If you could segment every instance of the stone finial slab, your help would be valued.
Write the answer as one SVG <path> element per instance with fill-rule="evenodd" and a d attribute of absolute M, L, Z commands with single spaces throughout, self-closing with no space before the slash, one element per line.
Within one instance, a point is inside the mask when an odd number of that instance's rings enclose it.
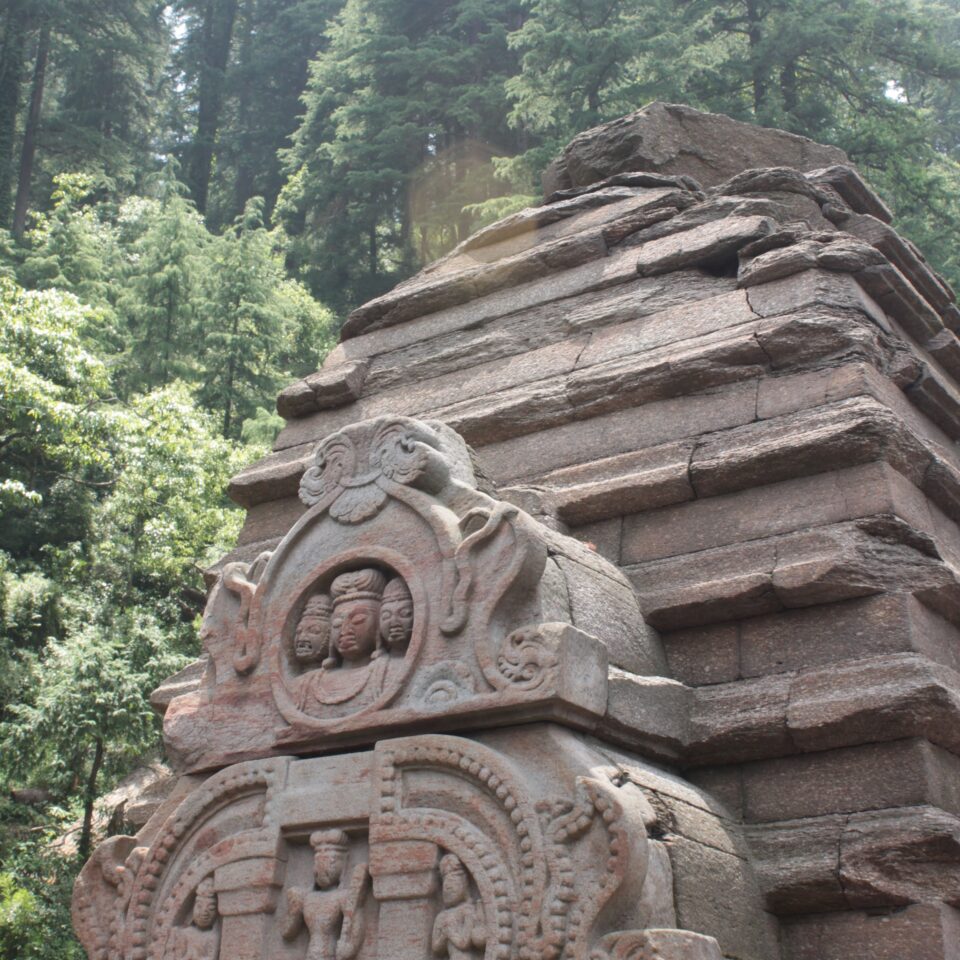
<path fill-rule="evenodd" d="M 581 187 L 630 170 L 692 177 L 708 188 L 750 168 L 788 166 L 804 171 L 848 163 L 844 151 L 781 130 L 764 128 L 686 106 L 655 101 L 635 112 L 584 132 L 573 139 L 543 174 L 544 196 L 550 196 L 557 191 Z"/>
<path fill-rule="evenodd" d="M 439 423 L 384 416 L 352 425 L 322 440 L 300 482 L 300 497 L 309 509 L 275 548 L 252 563 L 226 563 L 210 596 L 201 631 L 208 662 L 199 688 L 171 700 L 164 716 L 167 753 L 184 770 L 210 769 L 241 760 L 286 753 L 316 752 L 345 744 L 370 743 L 382 735 L 554 718 L 592 729 L 605 718 L 608 705 L 608 663 L 636 675 L 663 673 L 663 659 L 656 636 L 644 626 L 633 589 L 616 568 L 569 537 L 545 527 L 512 503 L 496 500 L 477 489 L 468 448 L 456 433 Z"/>

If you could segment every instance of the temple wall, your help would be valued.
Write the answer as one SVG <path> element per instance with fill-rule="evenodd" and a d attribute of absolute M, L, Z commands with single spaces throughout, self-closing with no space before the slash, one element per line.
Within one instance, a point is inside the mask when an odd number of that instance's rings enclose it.
<path fill-rule="evenodd" d="M 768 909 L 781 919 L 785 958 L 849 956 L 851 939 L 872 956 L 903 956 L 889 939 L 913 935 L 929 956 L 946 957 L 960 902 L 960 728 L 959 719 L 960 515 L 960 348 L 953 294 L 887 222 L 889 214 L 848 166 L 803 174 L 780 168 L 739 175 L 702 192 L 673 171 L 673 182 L 625 178 L 552 203 L 473 239 L 440 263 L 354 316 L 345 338 L 318 375 L 283 392 L 279 408 L 289 418 L 272 457 L 236 478 L 231 494 L 250 510 L 238 552 L 252 554 L 277 539 L 302 509 L 294 496 L 302 462 L 315 441 L 346 422 L 388 411 L 437 418 L 456 428 L 474 448 L 481 468 L 503 492 L 537 508 L 627 572 L 646 618 L 660 632 L 672 676 L 693 690 L 688 735 L 678 768 L 743 819 Z"/>

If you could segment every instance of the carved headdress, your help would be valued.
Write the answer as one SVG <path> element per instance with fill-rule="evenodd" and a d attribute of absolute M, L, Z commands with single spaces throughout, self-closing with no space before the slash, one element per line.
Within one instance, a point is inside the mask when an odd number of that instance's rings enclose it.
<path fill-rule="evenodd" d="M 315 851 L 323 850 L 347 851 L 350 840 L 345 832 L 337 829 L 332 830 L 321 830 L 313 832 L 309 838 L 310 844 Z"/>
<path fill-rule="evenodd" d="M 345 602 L 364 599 L 381 600 L 386 582 L 386 578 L 382 572 L 372 568 L 368 568 L 341 574 L 334 579 L 330 589 L 333 596 L 333 606 L 335 607 Z"/>
<path fill-rule="evenodd" d="M 404 580 L 400 577 L 395 577 L 389 581 L 383 591 L 382 598 L 382 602 L 385 604 L 393 602 L 402 602 L 411 600 L 411 594 Z"/>
<path fill-rule="evenodd" d="M 441 859 L 439 865 L 439 871 L 444 878 L 450 875 L 464 875 L 466 872 L 464 865 L 456 855 L 452 854 L 446 854 Z"/>

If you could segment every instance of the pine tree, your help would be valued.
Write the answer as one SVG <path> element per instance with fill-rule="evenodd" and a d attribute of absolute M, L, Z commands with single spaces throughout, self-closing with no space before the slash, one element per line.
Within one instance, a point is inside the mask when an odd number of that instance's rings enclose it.
<path fill-rule="evenodd" d="M 158 179 L 156 189 L 158 200 L 140 206 L 140 233 L 130 244 L 117 308 L 126 327 L 127 352 L 120 386 L 122 393 L 139 392 L 166 385 L 176 378 L 191 380 L 197 378 L 197 358 L 201 342 L 200 329 L 211 275 L 210 255 L 214 241 L 185 194 L 187 188 L 176 179 L 176 164 L 171 160 Z"/>
<path fill-rule="evenodd" d="M 323 333 L 332 322 L 332 315 L 310 298 L 298 285 L 284 279 L 283 266 L 272 236 L 263 225 L 263 199 L 256 197 L 250 200 L 232 228 L 215 243 L 213 280 L 208 311 L 203 319 L 200 399 L 205 406 L 219 415 L 224 437 L 239 437 L 245 419 L 255 417 L 258 406 L 275 392 L 285 378 L 280 363 L 306 335 L 314 339 L 315 348 L 325 340 Z"/>
<path fill-rule="evenodd" d="M 328 48 L 313 62 L 305 101 L 306 113 L 287 155 L 289 178 L 279 205 L 284 224 L 293 241 L 292 254 L 316 294 L 340 310 L 381 292 L 413 270 L 417 264 L 449 248 L 471 230 L 471 216 L 463 208 L 507 189 L 493 178 L 491 155 L 514 150 L 515 136 L 507 129 L 503 83 L 516 64 L 506 45 L 506 33 L 519 19 L 517 0 L 398 0 L 350 0 L 330 30 Z"/>
<path fill-rule="evenodd" d="M 269 217 L 285 179 L 277 152 L 288 147 L 303 109 L 301 99 L 306 86 L 309 62 L 326 43 L 325 33 L 329 22 L 343 5 L 343 0 L 241 0 L 235 30 L 234 55 L 228 70 L 227 92 L 216 150 L 216 168 L 212 177 L 206 220 L 214 225 L 231 223 L 252 196 L 263 196 L 266 213 Z"/>

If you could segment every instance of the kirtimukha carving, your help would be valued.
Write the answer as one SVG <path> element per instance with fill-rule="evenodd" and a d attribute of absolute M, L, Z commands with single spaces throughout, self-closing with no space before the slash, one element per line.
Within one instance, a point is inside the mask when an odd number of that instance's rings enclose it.
<path fill-rule="evenodd" d="M 293 888 L 286 891 L 286 916 L 283 922 L 282 937 L 288 941 L 296 938 L 305 925 L 308 932 L 307 960 L 351 960 L 357 955 L 364 937 L 364 916 L 362 910 L 367 892 L 368 878 L 366 864 L 355 867 L 345 889 L 341 883 L 347 856 L 349 837 L 340 829 L 314 832 L 310 837 L 310 844 L 314 851 L 314 890 Z"/>

